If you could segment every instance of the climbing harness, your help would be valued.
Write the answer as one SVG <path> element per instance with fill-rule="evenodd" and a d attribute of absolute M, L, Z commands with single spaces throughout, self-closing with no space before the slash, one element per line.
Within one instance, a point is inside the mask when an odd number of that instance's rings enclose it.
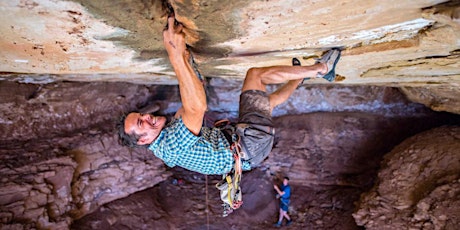
<path fill-rule="evenodd" d="M 223 217 L 227 216 L 235 210 L 241 207 L 243 203 L 242 197 L 242 193 L 241 189 L 240 184 L 242 177 L 242 158 L 244 154 L 241 149 L 239 138 L 238 136 L 236 140 L 231 142 L 230 150 L 232 151 L 234 160 L 234 166 L 232 170 L 228 173 L 223 175 L 223 179 L 218 183 L 216 184 L 216 188 L 220 190 L 220 197 L 223 203 Z M 215 127 L 219 128 L 222 130 L 231 126 L 228 120 L 220 120 L 215 123 Z M 223 132 L 226 136 L 231 135 L 226 132 Z M 233 134 L 235 128 L 231 127 L 232 132 Z"/>
<path fill-rule="evenodd" d="M 220 197 L 223 202 L 222 207 L 223 205 L 223 216 L 226 217 L 236 209 L 238 209 L 243 204 L 242 195 L 240 184 L 242 176 L 242 166 L 241 168 L 242 161 L 240 155 L 240 147 L 238 143 L 233 143 L 230 149 L 233 151 L 233 155 L 235 163 L 233 169 L 228 173 L 223 176 L 223 180 L 216 184 L 216 186 L 220 191 Z"/>

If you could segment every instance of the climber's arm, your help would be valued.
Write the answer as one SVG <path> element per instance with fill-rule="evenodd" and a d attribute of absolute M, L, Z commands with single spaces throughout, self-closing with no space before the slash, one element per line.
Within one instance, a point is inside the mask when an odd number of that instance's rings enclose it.
<path fill-rule="evenodd" d="M 196 135 L 198 135 L 201 129 L 204 115 L 207 108 L 206 97 L 204 88 L 198 77 L 196 75 L 189 61 L 189 53 L 186 48 L 185 35 L 182 31 L 183 26 L 179 22 L 176 26 L 174 17 L 168 17 L 168 29 L 163 32 L 164 45 L 168 53 L 169 59 L 174 70 L 177 76 L 182 103 L 182 107 L 177 112 L 175 116 L 178 117 L 182 117 L 183 122 L 190 131 Z"/>
<path fill-rule="evenodd" d="M 279 195 L 282 196 L 286 193 L 285 192 L 280 190 L 278 186 L 276 185 L 274 185 L 274 188 Z"/>

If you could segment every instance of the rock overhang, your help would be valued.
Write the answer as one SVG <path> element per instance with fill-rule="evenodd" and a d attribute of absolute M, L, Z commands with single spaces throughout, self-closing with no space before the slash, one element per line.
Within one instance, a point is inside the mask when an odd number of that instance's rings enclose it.
<path fill-rule="evenodd" d="M 341 81 L 334 84 L 349 85 L 377 85 L 420 88 L 436 85 L 440 86 L 437 90 L 449 87 L 451 93 L 459 94 L 460 75 L 459 56 L 460 43 L 459 4 L 455 1 L 385 1 L 381 2 L 367 1 L 237 1 L 227 2 L 198 0 L 137 2 L 129 0 L 121 1 L 86 1 L 19 0 L 0 3 L 2 26 L 0 65 L 3 79 L 26 79 L 31 82 L 69 80 L 74 81 L 123 81 L 144 84 L 177 84 L 163 47 L 162 34 L 167 14 L 165 4 L 169 4 L 175 9 L 176 18 L 186 26 L 187 41 L 194 53 L 203 75 L 210 77 L 243 79 L 247 70 L 252 66 L 289 65 L 292 57 L 301 58 L 303 64 L 312 64 L 314 58 L 331 47 L 342 47 L 344 51 L 337 69 Z M 324 84 L 320 79 L 313 79 L 307 84 Z"/>

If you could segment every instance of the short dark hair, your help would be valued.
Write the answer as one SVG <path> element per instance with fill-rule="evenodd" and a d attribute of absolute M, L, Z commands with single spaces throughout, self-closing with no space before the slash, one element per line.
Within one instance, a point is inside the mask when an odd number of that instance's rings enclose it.
<path fill-rule="evenodd" d="M 125 130 L 125 122 L 126 118 L 129 113 L 128 113 L 121 116 L 117 123 L 117 127 L 118 131 L 119 139 L 120 144 L 125 146 L 132 147 L 136 147 L 141 146 L 137 144 L 141 136 L 133 132 L 134 133 L 126 133 Z"/>
<path fill-rule="evenodd" d="M 286 176 L 283 178 L 289 181 L 290 180 L 289 177 Z"/>

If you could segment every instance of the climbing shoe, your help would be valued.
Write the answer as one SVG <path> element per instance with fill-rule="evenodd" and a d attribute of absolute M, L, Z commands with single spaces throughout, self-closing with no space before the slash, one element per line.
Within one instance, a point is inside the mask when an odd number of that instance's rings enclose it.
<path fill-rule="evenodd" d="M 292 65 L 295 66 L 301 66 L 301 62 L 296 58 L 292 58 Z"/>
<path fill-rule="evenodd" d="M 323 74 L 319 73 L 318 72 L 317 77 L 326 79 L 327 81 L 332 82 L 334 81 L 336 77 L 335 70 L 336 65 L 338 62 L 340 58 L 341 54 L 341 50 L 335 48 L 330 50 L 323 56 L 323 57 L 315 62 L 315 64 L 319 63 L 323 63 L 326 64 L 327 68 L 327 72 Z"/>
<path fill-rule="evenodd" d="M 274 227 L 281 227 L 282 225 L 282 223 L 278 222 L 274 224 Z"/>

